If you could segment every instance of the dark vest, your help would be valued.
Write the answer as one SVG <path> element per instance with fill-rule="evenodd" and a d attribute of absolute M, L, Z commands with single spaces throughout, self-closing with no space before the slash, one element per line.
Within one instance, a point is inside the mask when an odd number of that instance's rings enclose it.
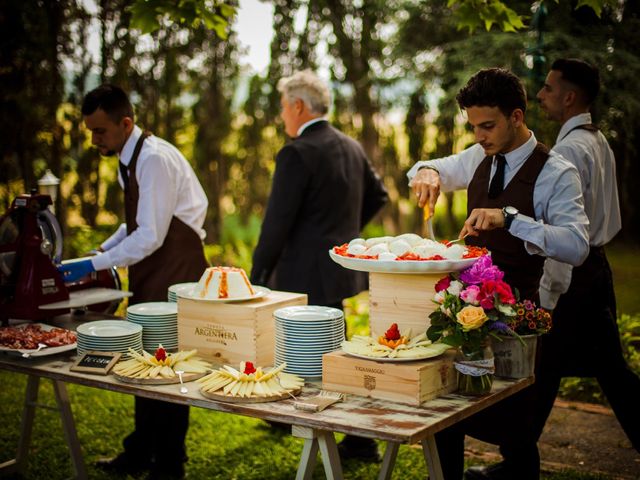
<path fill-rule="evenodd" d="M 468 187 L 468 215 L 474 208 L 502 208 L 506 206 L 514 206 L 522 214 L 536 219 L 533 201 L 533 192 L 537 178 L 548 158 L 549 149 L 539 142 L 533 152 L 497 198 L 489 199 L 488 192 L 491 168 L 493 157 L 486 157 L 477 168 Z M 525 250 L 524 241 L 512 235 L 505 229 L 496 229 L 489 231 L 481 232 L 478 237 L 466 237 L 467 244 L 485 247 L 491 251 L 493 263 L 506 273 L 503 280 L 519 291 L 521 300 L 526 299 L 537 300 L 540 279 L 542 275 L 545 258 L 539 255 L 531 255 Z"/>
<path fill-rule="evenodd" d="M 169 286 L 178 283 L 197 281 L 208 266 L 204 254 L 202 241 L 193 229 L 174 216 L 171 221 L 167 234 L 162 245 L 150 255 L 128 268 L 129 282 L 129 289 L 133 294 L 129 301 L 130 305 L 143 302 L 158 301 L 167 301 L 167 291 Z M 128 183 L 125 183 L 125 212 L 127 231 L 129 235 L 138 228 L 136 220 L 139 196 L 139 188 L 135 173 L 138 157 L 144 141 L 151 133 L 144 132 L 137 143 L 128 167 Z"/>

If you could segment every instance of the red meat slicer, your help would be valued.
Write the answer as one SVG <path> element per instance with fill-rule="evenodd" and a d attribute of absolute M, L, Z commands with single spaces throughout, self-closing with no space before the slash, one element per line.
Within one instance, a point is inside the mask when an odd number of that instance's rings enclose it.
<path fill-rule="evenodd" d="M 71 292 L 98 287 L 120 290 L 121 286 L 119 277 L 115 268 L 93 273 L 74 283 L 66 284 L 55 266 L 61 262 L 62 248 L 62 236 L 59 223 L 49 208 L 52 203 L 51 197 L 32 190 L 31 194 L 20 195 L 14 199 L 8 211 L 0 219 L 0 323 L 6 324 L 9 318 L 25 319 L 37 321 L 57 315 L 69 312 L 70 306 L 45 309 L 40 307 L 69 300 Z M 91 306 L 91 310 L 106 312 L 114 312 L 121 299 Z"/>

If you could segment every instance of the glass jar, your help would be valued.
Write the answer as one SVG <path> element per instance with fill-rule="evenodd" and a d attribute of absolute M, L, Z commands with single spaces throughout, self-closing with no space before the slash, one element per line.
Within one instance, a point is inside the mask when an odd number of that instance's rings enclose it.
<path fill-rule="evenodd" d="M 494 373 L 494 358 L 493 351 L 489 342 L 481 344 L 480 348 L 469 349 L 464 346 L 459 348 L 454 363 L 458 377 L 458 393 L 462 395 L 474 396 L 478 396 L 487 394 L 491 391 Z"/>

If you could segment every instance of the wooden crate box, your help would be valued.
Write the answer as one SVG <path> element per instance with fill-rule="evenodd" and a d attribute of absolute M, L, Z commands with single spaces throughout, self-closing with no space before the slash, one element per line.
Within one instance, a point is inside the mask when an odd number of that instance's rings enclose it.
<path fill-rule="evenodd" d="M 457 376 L 452 362 L 456 352 L 450 351 L 436 358 L 422 361 L 402 362 L 383 362 L 359 358 L 350 356 L 340 351 L 323 355 L 323 389 L 369 397 L 400 402 L 417 406 L 440 395 L 452 392 L 457 388 Z"/>
<path fill-rule="evenodd" d="M 435 284 L 448 273 L 421 274 L 369 273 L 369 292 L 370 324 L 371 332 L 381 336 L 389 328 L 392 323 L 397 323 L 402 334 L 410 327 L 413 336 L 426 331 L 430 324 L 428 316 L 437 306 L 432 300 L 435 293 Z"/>
<path fill-rule="evenodd" d="M 274 362 L 274 348 L 275 344 L 273 311 L 284 307 L 307 304 L 306 294 L 273 291 L 268 295 L 260 299 L 247 302 L 228 303 L 200 301 L 178 297 L 178 328 L 179 350 L 197 349 L 199 356 L 218 365 L 225 364 L 236 366 L 241 361 L 251 361 L 257 366 L 271 366 Z"/>

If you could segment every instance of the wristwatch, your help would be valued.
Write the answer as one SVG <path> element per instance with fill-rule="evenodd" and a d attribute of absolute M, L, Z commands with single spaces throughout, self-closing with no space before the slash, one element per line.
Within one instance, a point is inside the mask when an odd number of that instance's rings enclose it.
<path fill-rule="evenodd" d="M 510 227 L 513 221 L 518 214 L 519 212 L 515 207 L 509 206 L 505 206 L 502 210 L 504 217 L 504 228 L 508 230 L 509 230 Z"/>

